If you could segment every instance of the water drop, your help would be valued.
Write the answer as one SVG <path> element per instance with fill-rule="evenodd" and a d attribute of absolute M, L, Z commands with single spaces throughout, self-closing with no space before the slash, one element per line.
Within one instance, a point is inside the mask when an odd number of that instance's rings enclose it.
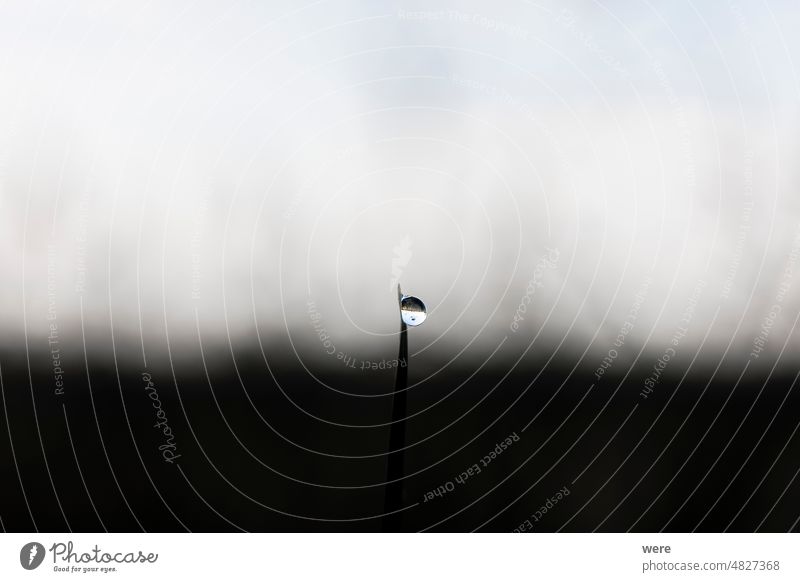
<path fill-rule="evenodd" d="M 403 295 L 400 300 L 401 317 L 404 323 L 409 326 L 417 326 L 423 323 L 427 317 L 425 305 L 419 298 L 408 295 Z"/>

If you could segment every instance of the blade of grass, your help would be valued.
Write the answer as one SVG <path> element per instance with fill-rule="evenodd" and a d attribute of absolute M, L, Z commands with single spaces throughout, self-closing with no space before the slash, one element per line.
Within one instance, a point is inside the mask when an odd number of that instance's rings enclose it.
<path fill-rule="evenodd" d="M 385 502 L 384 531 L 400 531 L 402 523 L 402 513 L 399 511 L 403 506 L 404 451 L 405 441 L 407 405 L 408 351 L 407 327 L 401 316 L 400 323 L 400 340 L 398 360 L 393 397 L 392 420 L 390 427 L 389 445 L 387 465 L 387 480 Z M 401 286 L 398 283 L 398 309 L 402 298 Z"/>

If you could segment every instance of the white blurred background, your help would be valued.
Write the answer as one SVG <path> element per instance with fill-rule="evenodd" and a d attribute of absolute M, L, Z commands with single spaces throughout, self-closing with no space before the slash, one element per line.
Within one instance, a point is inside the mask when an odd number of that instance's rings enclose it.
<path fill-rule="evenodd" d="M 212 343 L 289 338 L 312 356 L 326 357 L 310 315 L 318 312 L 338 351 L 392 355 L 397 324 L 394 283 L 425 300 L 432 314 L 413 339 L 417 351 L 436 346 L 453 354 L 468 345 L 490 351 L 501 341 L 561 343 L 605 353 L 629 315 L 644 281 L 652 278 L 629 341 L 663 350 L 686 312 L 699 282 L 706 282 L 686 340 L 720 354 L 733 339 L 746 353 L 776 303 L 782 310 L 770 323 L 767 351 L 780 349 L 799 311 L 800 233 L 799 15 L 792 2 L 721 3 L 561 2 L 273 2 L 263 3 L 10 2 L 0 8 L 0 322 L 6 346 L 44 341 L 55 321 L 62 338 L 113 336 L 130 348 L 168 339 L 172 349 L 195 345 L 199 335 Z"/>

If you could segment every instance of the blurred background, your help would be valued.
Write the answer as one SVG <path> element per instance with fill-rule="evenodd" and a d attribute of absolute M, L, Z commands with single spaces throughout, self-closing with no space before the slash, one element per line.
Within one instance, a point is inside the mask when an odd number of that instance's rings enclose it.
<path fill-rule="evenodd" d="M 788 531 L 800 521 L 796 324 L 800 315 L 799 99 L 800 10 L 791 3 L 511 2 L 497 7 L 478 2 L 275 2 L 7 3 L 0 10 L 0 341 L 0 462 L 6 474 L 0 524 L 7 531 L 380 531 L 398 337 L 397 284 L 427 303 L 426 323 L 410 331 L 405 497 L 402 530 L 495 531 Z"/>

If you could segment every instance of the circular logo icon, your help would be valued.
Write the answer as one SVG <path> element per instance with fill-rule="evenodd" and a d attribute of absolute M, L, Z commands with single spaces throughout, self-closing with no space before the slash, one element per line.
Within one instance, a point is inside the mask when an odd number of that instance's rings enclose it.
<path fill-rule="evenodd" d="M 23 568 L 27 570 L 32 570 L 38 567 L 43 561 L 45 557 L 45 549 L 43 545 L 37 542 L 29 542 L 23 546 L 20 552 L 20 562 Z"/>

